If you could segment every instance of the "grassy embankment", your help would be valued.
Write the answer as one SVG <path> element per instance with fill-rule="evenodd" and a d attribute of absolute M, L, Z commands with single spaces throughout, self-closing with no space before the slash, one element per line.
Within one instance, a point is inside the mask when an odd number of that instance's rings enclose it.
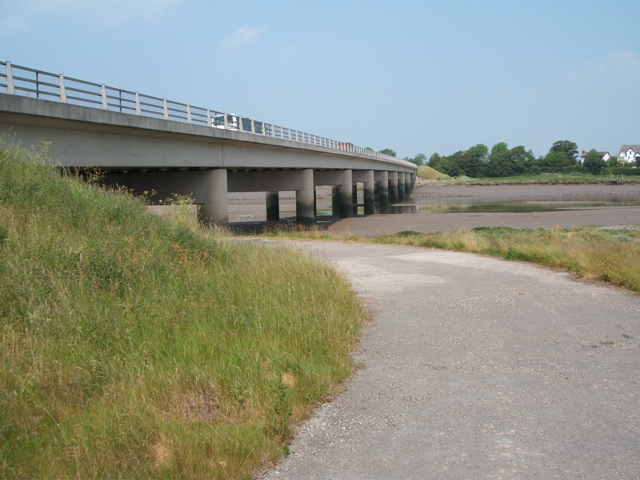
<path fill-rule="evenodd" d="M 581 278 L 602 280 L 640 293 L 640 230 L 603 230 L 593 227 L 518 229 L 506 227 L 491 228 L 483 227 L 465 231 L 450 231 L 431 233 L 422 233 L 410 231 L 375 237 L 361 237 L 354 235 L 334 236 L 325 231 L 314 229 L 307 230 L 278 228 L 262 233 L 266 236 L 279 236 L 325 240 L 338 240 L 368 243 L 397 244 L 483 254 L 511 260 L 525 261 L 545 266 L 566 270 Z"/>
<path fill-rule="evenodd" d="M 534 175 L 503 177 L 495 177 L 472 178 L 466 177 L 452 178 L 428 166 L 419 166 L 417 172 L 418 179 L 436 181 L 441 181 L 445 184 L 453 183 L 458 184 L 481 185 L 520 184 L 586 184 L 614 182 L 625 183 L 636 183 L 640 182 L 640 177 L 636 176 L 606 175 L 595 175 L 584 173 L 545 173 Z"/>
<path fill-rule="evenodd" d="M 640 183 L 640 177 L 636 176 L 614 175 L 596 175 L 585 173 L 545 173 L 534 175 L 503 177 L 495 177 L 472 178 L 466 177 L 452 178 L 428 166 L 418 166 L 417 175 L 419 179 L 432 181 L 437 180 L 446 183 L 481 185 L 520 184 L 587 184 L 612 182 L 627 183 Z"/>
<path fill-rule="evenodd" d="M 638 183 L 640 178 L 636 176 L 630 176 L 624 177 L 618 176 L 596 175 L 584 173 L 554 174 L 550 173 L 548 174 L 491 178 L 488 177 L 468 180 L 464 183 L 475 185 L 523 184 L 588 184 L 613 182 L 628 183 Z"/>
<path fill-rule="evenodd" d="M 109 193 L 68 176 L 63 178 L 40 154 L 20 152 L 3 146 L 0 150 L 0 474 L 4 478 L 247 478 L 285 452 L 290 428 L 353 370 L 349 353 L 358 339 L 363 313 L 345 281 L 331 269 L 289 249 L 233 243 L 197 232 L 178 218 L 168 221 L 146 213 L 142 202 L 126 194 Z"/>

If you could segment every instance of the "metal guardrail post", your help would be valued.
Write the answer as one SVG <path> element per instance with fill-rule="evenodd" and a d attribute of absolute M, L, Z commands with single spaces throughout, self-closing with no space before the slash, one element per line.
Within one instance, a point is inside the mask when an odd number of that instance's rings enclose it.
<path fill-rule="evenodd" d="M 135 115 L 141 115 L 141 106 L 140 104 L 139 93 L 137 92 L 134 93 L 135 105 Z"/>
<path fill-rule="evenodd" d="M 167 120 L 169 119 L 167 101 L 165 97 L 163 100 L 163 117 L 166 121 Z"/>
<path fill-rule="evenodd" d="M 14 86 L 13 81 L 11 64 L 10 62 L 6 62 L 6 84 L 7 82 L 6 90 L 7 94 L 15 94 Z"/>
<path fill-rule="evenodd" d="M 105 84 L 101 84 L 101 108 L 104 110 L 108 110 L 108 105 L 106 92 L 106 88 Z"/>
<path fill-rule="evenodd" d="M 59 74 L 59 98 L 61 103 L 67 103 L 66 91 L 65 87 L 64 78 L 63 74 Z"/>
<path fill-rule="evenodd" d="M 212 126 L 211 120 L 210 109 L 206 109 L 206 118 L 207 126 Z"/>
<path fill-rule="evenodd" d="M 190 106 L 191 105 L 187 104 L 186 109 L 186 113 L 187 123 L 191 124 L 192 122 L 191 111 Z"/>

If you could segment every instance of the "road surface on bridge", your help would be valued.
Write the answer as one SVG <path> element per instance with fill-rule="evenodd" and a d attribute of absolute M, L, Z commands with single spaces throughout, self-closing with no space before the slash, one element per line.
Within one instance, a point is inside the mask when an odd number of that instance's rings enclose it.
<path fill-rule="evenodd" d="M 306 424 L 300 426 L 288 457 L 261 479 L 417 479 L 640 478 L 640 296 L 617 288 L 573 279 L 569 274 L 522 263 L 504 261 L 471 254 L 405 247 L 333 242 L 304 242 L 294 244 L 334 263 L 345 274 L 374 316 L 355 359 L 363 365 L 332 402 L 323 404 Z"/>

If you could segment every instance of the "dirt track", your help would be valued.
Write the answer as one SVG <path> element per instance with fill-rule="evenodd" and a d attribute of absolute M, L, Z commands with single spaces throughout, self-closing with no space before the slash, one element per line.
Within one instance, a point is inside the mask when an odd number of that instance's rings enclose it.
<path fill-rule="evenodd" d="M 374 317 L 356 358 L 363 366 L 348 383 L 345 392 L 323 405 L 299 430 L 289 457 L 261 479 L 266 480 L 303 479 L 599 479 L 606 478 L 637 479 L 640 471 L 640 388 L 637 375 L 640 364 L 640 296 L 607 286 L 573 280 L 569 274 L 529 265 L 462 253 L 398 246 L 332 242 L 297 242 L 300 247 L 330 261 L 346 274 Z"/>

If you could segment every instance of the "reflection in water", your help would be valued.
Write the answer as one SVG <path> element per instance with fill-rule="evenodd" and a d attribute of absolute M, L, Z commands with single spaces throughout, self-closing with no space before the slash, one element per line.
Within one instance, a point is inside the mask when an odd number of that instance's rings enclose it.
<path fill-rule="evenodd" d="M 508 199 L 497 201 L 493 199 L 476 199 L 472 200 L 456 198 L 432 198 L 416 199 L 418 213 L 470 213 L 503 212 L 527 213 L 544 212 L 559 210 L 598 209 L 611 207 L 640 206 L 640 195 L 628 195 L 620 196 L 610 195 L 588 196 L 580 196 L 580 200 L 557 196 Z"/>
<path fill-rule="evenodd" d="M 476 197 L 409 197 L 405 203 L 393 205 L 381 214 L 419 214 L 460 213 L 487 213 L 498 212 L 529 213 L 546 212 L 562 210 L 601 209 L 630 206 L 640 206 L 640 194 L 634 194 L 614 195 L 559 195 L 505 198 L 501 199 Z M 266 215 L 264 203 L 230 203 L 230 221 L 235 222 L 266 221 Z M 295 198 L 288 198 L 280 200 L 280 219 L 289 221 L 295 219 L 296 212 Z M 316 213 L 318 221 L 323 221 L 323 217 L 332 217 L 331 196 L 317 197 Z M 357 216 L 364 216 L 364 207 L 360 204 L 357 209 Z"/>

